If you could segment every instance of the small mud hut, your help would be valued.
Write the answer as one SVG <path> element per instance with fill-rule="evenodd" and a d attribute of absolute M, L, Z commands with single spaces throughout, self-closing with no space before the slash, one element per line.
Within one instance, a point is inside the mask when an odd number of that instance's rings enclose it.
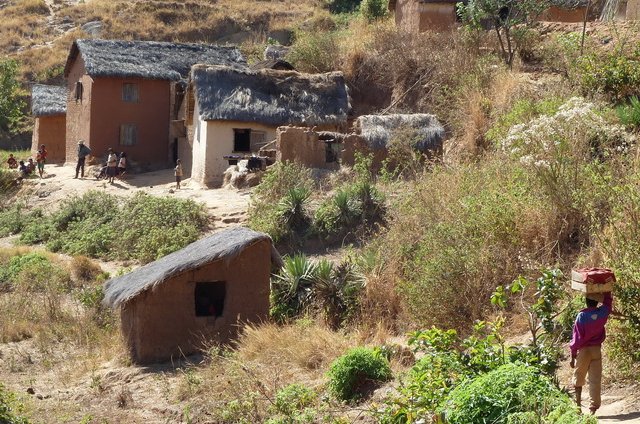
<path fill-rule="evenodd" d="M 389 8 L 395 15 L 396 26 L 408 32 L 415 33 L 429 31 L 446 31 L 455 28 L 458 19 L 457 17 L 456 4 L 463 1 L 459 0 L 389 0 Z"/>
<path fill-rule="evenodd" d="M 430 114 L 391 114 L 389 115 L 363 115 L 356 120 L 355 127 L 356 132 L 364 141 L 368 150 L 374 153 L 374 161 L 378 164 L 387 157 L 390 145 L 396 137 L 410 137 L 413 148 L 430 156 L 441 156 L 445 134 L 445 129 L 435 116 Z"/>
<path fill-rule="evenodd" d="M 192 116 L 186 116 L 186 122 L 193 124 L 192 160 L 191 177 L 197 181 L 208 186 L 219 186 L 223 180 L 223 174 L 229 165 L 224 156 L 237 155 L 251 155 L 276 138 L 276 131 L 279 126 L 290 125 L 315 127 L 319 130 L 339 132 L 346 130 L 350 104 L 348 90 L 342 73 L 336 72 L 321 74 L 305 74 L 292 71 L 281 71 L 268 69 L 258 70 L 245 70 L 224 66 L 196 65 L 192 69 L 189 93 L 194 97 L 187 100 L 194 104 L 186 110 L 192 110 Z"/>
<path fill-rule="evenodd" d="M 66 113 L 67 91 L 65 86 L 57 86 L 34 84 L 32 87 L 31 106 L 31 110 L 35 120 L 32 138 L 31 150 L 35 154 L 41 144 L 45 144 L 48 153 L 47 160 L 50 163 L 61 163 L 65 161 L 65 150 Z"/>
<path fill-rule="evenodd" d="M 539 19 L 545 21 L 574 23 L 579 22 L 583 22 L 587 9 L 588 0 L 551 0 L 549 8 L 543 13 Z M 595 5 L 596 1 L 592 1 L 592 4 Z"/>
<path fill-rule="evenodd" d="M 185 248 L 139 268 L 129 274 L 109 280 L 105 285 L 105 304 L 120 310 L 123 335 L 133 360 L 138 363 L 156 362 L 196 352 L 207 343 L 215 342 L 224 343 L 234 338 L 239 330 L 239 324 L 247 322 L 258 322 L 268 317 L 271 263 L 280 263 L 280 258 L 268 235 L 240 227 L 223 231 L 193 243 Z"/>

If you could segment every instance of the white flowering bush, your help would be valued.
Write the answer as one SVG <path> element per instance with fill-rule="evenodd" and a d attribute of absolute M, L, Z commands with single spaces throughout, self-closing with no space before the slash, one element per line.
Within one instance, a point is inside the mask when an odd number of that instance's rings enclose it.
<path fill-rule="evenodd" d="M 624 152 L 635 142 L 634 137 L 625 131 L 622 126 L 609 124 L 599 112 L 597 105 L 582 98 L 574 97 L 565 102 L 554 115 L 544 115 L 534 119 L 527 123 L 515 125 L 511 128 L 501 144 L 502 150 L 506 153 L 520 160 L 523 165 L 541 168 L 549 168 L 555 165 L 565 164 L 568 159 L 588 160 L 596 157 L 601 158 L 609 154 L 613 151 Z"/>

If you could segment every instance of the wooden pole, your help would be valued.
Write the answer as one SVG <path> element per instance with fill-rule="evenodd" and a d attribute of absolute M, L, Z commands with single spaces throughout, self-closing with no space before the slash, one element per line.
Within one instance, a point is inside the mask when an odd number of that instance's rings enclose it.
<path fill-rule="evenodd" d="M 584 46 L 586 31 L 586 27 L 590 8 L 591 0 L 588 0 L 587 5 L 584 16 L 583 25 L 582 37 L 581 42 L 581 57 L 584 53 Z"/>

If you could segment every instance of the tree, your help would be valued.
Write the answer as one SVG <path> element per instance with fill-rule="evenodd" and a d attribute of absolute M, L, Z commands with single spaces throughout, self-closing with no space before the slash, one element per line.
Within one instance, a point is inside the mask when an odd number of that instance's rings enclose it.
<path fill-rule="evenodd" d="M 21 97 L 21 89 L 18 80 L 18 63 L 10 59 L 0 60 L 0 130 L 7 131 L 15 131 L 18 127 L 24 116 L 23 111 L 25 104 Z"/>
<path fill-rule="evenodd" d="M 495 30 L 505 63 L 511 68 L 516 53 L 526 38 L 535 19 L 545 10 L 549 7 L 549 0 L 470 0 L 466 5 L 459 3 L 459 11 L 464 23 L 473 29 L 491 28 Z"/>

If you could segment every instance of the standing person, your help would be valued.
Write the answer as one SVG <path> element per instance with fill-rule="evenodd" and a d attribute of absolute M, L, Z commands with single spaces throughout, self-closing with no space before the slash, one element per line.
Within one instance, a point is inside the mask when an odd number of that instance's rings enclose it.
<path fill-rule="evenodd" d="M 43 179 L 44 168 L 46 161 L 47 152 L 45 148 L 45 147 L 44 143 L 37 152 L 36 156 L 36 160 L 38 171 L 41 179 L 42 177 Z"/>
<path fill-rule="evenodd" d="M 117 164 L 118 160 L 116 155 L 111 148 L 108 149 L 107 166 L 107 171 L 108 181 L 109 183 L 113 183 L 116 175 L 117 169 Z"/>
<path fill-rule="evenodd" d="M 176 181 L 176 189 L 180 189 L 180 186 L 183 174 L 183 171 L 180 158 L 179 160 L 178 158 L 176 161 L 176 166 L 174 170 L 175 177 Z"/>
<path fill-rule="evenodd" d="M 81 171 L 81 178 L 84 178 L 84 170 L 86 157 L 91 154 L 91 149 L 84 145 L 84 141 L 80 140 L 78 143 L 77 157 L 78 157 L 75 176 L 74 178 L 78 178 L 79 171 Z"/>
<path fill-rule="evenodd" d="M 15 159 L 13 154 L 10 154 L 8 160 L 7 158 L 7 163 L 10 169 L 14 169 L 18 168 L 18 161 Z"/>
<path fill-rule="evenodd" d="M 118 175 L 122 176 L 124 175 L 126 171 L 127 161 L 125 152 L 121 152 L 119 158 L 117 167 Z"/>
<path fill-rule="evenodd" d="M 581 405 L 582 389 L 588 372 L 589 377 L 590 411 L 593 415 L 601 405 L 601 390 L 602 362 L 601 345 L 606 337 L 605 325 L 612 310 L 612 296 L 610 292 L 603 295 L 587 295 L 586 302 L 587 307 L 579 312 L 573 327 L 573 336 L 570 344 L 571 356 L 570 366 L 574 369 L 573 382 L 575 389 L 577 405 Z M 598 300 L 602 301 L 602 305 L 598 307 Z"/>

